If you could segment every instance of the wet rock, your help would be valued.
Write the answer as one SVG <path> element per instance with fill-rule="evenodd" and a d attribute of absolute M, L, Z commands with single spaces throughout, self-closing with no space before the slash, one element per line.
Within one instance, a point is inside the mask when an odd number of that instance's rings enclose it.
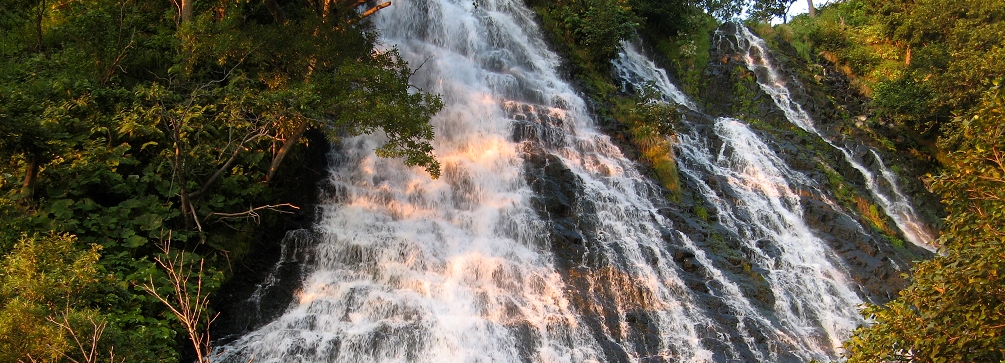
<path fill-rule="evenodd" d="M 540 344 L 540 337 L 536 328 L 532 326 L 529 322 L 523 321 L 511 325 L 509 328 L 517 342 L 516 346 L 522 363 L 527 363 L 533 362 Z"/>

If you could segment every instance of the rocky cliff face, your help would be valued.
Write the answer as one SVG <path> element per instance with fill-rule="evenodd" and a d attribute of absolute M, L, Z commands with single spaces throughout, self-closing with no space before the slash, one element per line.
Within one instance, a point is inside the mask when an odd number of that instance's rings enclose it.
<path fill-rule="evenodd" d="M 699 96 L 700 111 L 685 110 L 687 122 L 683 122 L 680 133 L 698 133 L 714 151 L 723 147 L 723 141 L 713 130 L 717 117 L 734 117 L 749 123 L 760 138 L 795 171 L 805 175 L 821 188 L 798 189 L 800 207 L 812 232 L 833 250 L 859 288 L 857 292 L 867 302 L 882 303 L 891 299 L 908 283 L 902 276 L 909 271 L 910 261 L 930 256 L 929 251 L 899 240 L 890 220 L 876 216 L 875 206 L 861 176 L 833 146 L 793 125 L 758 85 L 728 41 L 718 41 L 705 72 L 708 76 Z M 550 247 L 577 309 L 587 314 L 587 322 L 599 342 L 614 334 L 630 342 L 651 361 L 668 360 L 654 344 L 659 333 L 650 309 L 643 307 L 647 294 L 619 272 L 619 267 L 604 253 L 593 200 L 586 193 L 582 181 L 563 164 L 560 158 L 548 153 L 556 120 L 538 116 L 527 106 L 507 109 L 516 123 L 513 141 L 525 143 L 525 177 L 537 195 L 534 206 L 550 228 Z M 757 242 L 755 251 L 745 242 L 746 238 L 709 215 L 717 213 L 692 179 L 684 178 L 685 185 L 681 203 L 666 202 L 666 191 L 653 190 L 649 198 L 662 217 L 671 222 L 661 235 L 682 280 L 702 310 L 721 326 L 757 325 L 756 321 L 745 321 L 723 301 L 711 268 L 726 274 L 758 310 L 773 311 L 778 300 L 756 259 L 764 254 L 777 257 L 783 253 L 769 238 Z M 854 120 L 846 115 L 869 112 L 865 101 L 847 86 L 847 80 L 836 72 L 821 80 L 801 79 L 798 72 L 791 72 L 794 100 L 805 106 L 826 131 L 825 136 L 847 144 L 863 157 L 880 144 L 863 131 L 849 134 L 848 128 L 855 127 Z M 933 226 L 937 221 L 938 205 L 917 178 L 920 161 L 902 166 L 902 178 Z M 701 344 L 726 351 L 737 348 L 745 338 L 740 332 L 710 328 Z M 704 182 L 726 196 L 731 210 L 746 202 L 730 188 L 727 175 L 706 175 Z M 738 353 L 755 361 L 756 351 L 775 351 L 780 361 L 801 360 L 772 345 L 769 336 L 753 337 L 762 348 Z M 599 117 L 602 128 L 615 140 L 627 140 L 626 130 L 613 121 Z M 704 251 L 714 251 L 703 264 L 692 250 L 682 245 L 678 232 Z M 629 361 L 628 352 L 619 346 L 607 346 L 604 350 L 610 361 Z M 775 58 L 790 67 L 808 67 L 807 63 L 795 64 L 783 54 Z M 617 143 L 626 155 L 639 155 L 628 142 Z M 901 160 L 901 156 L 881 151 L 887 160 Z M 725 24 L 722 33 L 731 33 L 731 24 Z"/>
<path fill-rule="evenodd" d="M 929 252 L 904 242 L 888 219 L 869 216 L 868 207 L 862 207 L 863 203 L 874 206 L 875 202 L 866 189 L 862 175 L 846 162 L 840 151 L 789 122 L 784 114 L 756 84 L 755 75 L 746 68 L 739 52 L 733 48 L 736 24 L 728 23 L 719 28 L 718 34 L 724 38 L 714 43 L 705 73 L 708 77 L 699 98 L 707 113 L 714 116 L 733 116 L 747 121 L 788 165 L 825 187 L 818 191 L 804 191 L 802 202 L 809 223 L 847 262 L 853 275 L 874 302 L 881 303 L 893 298 L 907 283 L 901 276 L 913 260 L 929 257 Z M 928 225 L 936 229 L 943 211 L 936 197 L 924 187 L 920 177 L 932 166 L 908 153 L 887 149 L 879 139 L 896 131 L 887 128 L 873 129 L 863 124 L 863 118 L 871 117 L 868 101 L 851 86 L 846 76 L 824 60 L 819 64 L 811 64 L 796 55 L 795 50 L 781 39 L 776 39 L 780 47 L 768 55 L 788 79 L 793 100 L 798 103 L 812 116 L 823 136 L 850 149 L 873 170 L 879 166 L 868 150 L 874 150 L 886 160 L 894 160 L 903 192 L 909 195 Z M 836 210 L 824 200 L 839 201 L 843 208 Z M 865 232 L 859 230 L 858 225 L 869 226 Z M 910 142 L 900 137 L 900 144 Z"/>
<path fill-rule="evenodd" d="M 682 133 L 695 130 L 709 141 L 714 149 L 722 146 L 710 127 L 716 117 L 735 117 L 748 122 L 760 137 L 793 169 L 807 176 L 823 188 L 799 190 L 800 204 L 812 231 L 835 251 L 857 284 L 864 299 L 874 303 L 888 302 L 906 285 L 911 261 L 931 257 L 930 251 L 904 242 L 889 218 L 876 211 L 876 202 L 867 190 L 864 179 L 835 147 L 793 125 L 760 87 L 728 39 L 720 39 L 711 50 L 711 60 L 705 69 L 706 78 L 697 100 L 703 112 L 689 112 Z M 772 58 L 792 81 L 789 85 L 794 101 L 802 105 L 818 123 L 824 137 L 849 149 L 871 169 L 880 169 L 882 160 L 872 156 L 873 151 L 886 160 L 892 160 L 904 193 L 909 195 L 930 228 L 937 229 L 944 213 L 937 197 L 926 189 L 920 178 L 932 168 L 930 162 L 905 151 L 916 145 L 888 125 L 865 123 L 872 115 L 867 99 L 851 86 L 848 78 L 822 59 L 820 64 L 810 64 L 797 57 L 791 46 L 783 42 L 776 53 L 762 55 Z M 696 186 L 685 179 L 684 195 L 680 204 L 653 201 L 661 206 L 660 213 L 700 246 L 721 252 L 711 257 L 715 266 L 729 272 L 744 294 L 761 308 L 770 310 L 776 301 L 759 270 L 753 268 L 739 236 L 703 215 L 708 213 Z M 556 236 L 573 236 L 553 241 L 556 255 L 570 261 L 578 261 L 590 239 L 566 226 L 580 225 L 582 220 L 554 210 L 570 210 L 575 200 L 576 181 L 561 177 L 561 173 L 548 173 L 552 166 L 530 152 L 527 177 L 548 188 L 540 188 L 542 217 L 558 219 Z M 687 286 L 700 296 L 708 291 L 709 275 L 687 249 L 676 249 L 673 260 L 683 269 Z M 609 122 L 605 130 L 616 140 L 625 140 L 624 130 Z M 734 33 L 734 24 L 724 24 L 719 32 L 727 37 Z M 708 176 L 710 185 L 725 184 L 725 176 Z M 703 301 L 713 311 L 722 303 L 713 297 Z M 629 155 L 638 155 L 630 144 L 623 142 L 618 145 Z M 716 318 L 726 325 L 734 315 L 724 314 Z M 674 239 L 668 237 L 666 242 L 673 249 Z M 605 283 L 618 286 L 617 279 Z M 765 251 L 771 251 L 771 244 L 765 244 Z M 582 291 L 588 288 L 572 283 Z M 891 140 L 897 149 L 889 147 Z"/>

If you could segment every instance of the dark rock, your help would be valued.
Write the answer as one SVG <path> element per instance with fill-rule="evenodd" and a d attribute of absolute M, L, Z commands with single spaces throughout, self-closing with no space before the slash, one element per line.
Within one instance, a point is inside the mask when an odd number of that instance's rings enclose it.
<path fill-rule="evenodd" d="M 296 214 L 280 216 L 280 222 L 273 226 L 257 231 L 257 237 L 247 257 L 235 264 L 233 275 L 212 297 L 213 309 L 221 313 L 211 326 L 211 333 L 214 338 L 214 345 L 222 345 L 275 319 L 288 307 L 301 283 L 301 266 L 317 237 L 311 229 L 318 216 L 317 204 L 320 199 L 344 197 L 344 192 L 325 183 L 329 164 L 328 154 L 332 146 L 320 131 L 310 130 L 304 135 L 310 140 L 309 145 L 302 153 L 302 158 L 299 163 L 290 161 L 284 164 L 272 186 L 278 190 L 288 190 L 288 201 L 301 207 Z"/>

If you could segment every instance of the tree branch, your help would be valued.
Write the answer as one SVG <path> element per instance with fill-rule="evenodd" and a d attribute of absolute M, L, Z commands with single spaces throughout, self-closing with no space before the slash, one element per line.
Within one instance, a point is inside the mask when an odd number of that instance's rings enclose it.
<path fill-rule="evenodd" d="M 220 217 L 220 219 L 229 219 L 252 218 L 258 223 L 259 219 L 258 211 L 263 210 L 268 210 L 280 213 L 292 214 L 294 212 L 278 209 L 281 207 L 291 208 L 295 210 L 300 210 L 298 206 L 288 203 L 282 203 L 284 204 L 272 205 L 268 205 L 250 208 L 248 211 L 236 213 L 223 213 L 213 212 L 206 216 L 205 219 L 215 216 Z"/>
<path fill-rule="evenodd" d="M 189 195 L 192 199 L 202 194 L 207 191 L 209 186 L 227 170 L 239 154 L 243 146 L 237 146 L 234 151 L 228 160 L 217 170 L 210 177 L 203 185 L 198 191 L 194 192 Z"/>
<path fill-rule="evenodd" d="M 385 2 L 374 7 L 361 14 L 359 18 L 352 20 L 351 19 L 348 23 L 350 24 L 368 17 L 372 15 L 376 12 L 391 5 L 391 2 Z"/>
<path fill-rule="evenodd" d="M 269 168 L 266 178 L 266 182 L 272 181 L 271 180 L 278 169 L 286 155 L 297 142 L 307 129 L 310 124 L 309 120 L 303 120 L 301 124 L 296 128 L 291 136 L 287 138 L 282 146 L 274 158 Z"/>
<path fill-rule="evenodd" d="M 47 317 L 46 320 L 65 330 L 70 336 L 76 345 L 86 363 L 97 363 L 99 355 L 99 343 L 107 325 L 107 321 L 95 322 L 92 316 L 88 316 L 87 320 L 91 323 L 92 327 L 90 339 L 86 346 L 80 339 L 77 333 L 70 324 L 68 317 L 68 311 L 60 315 L 61 321 L 51 316 Z M 114 347 L 109 348 L 109 363 L 122 363 L 125 359 L 116 360 L 114 352 Z M 68 360 L 75 363 L 80 363 L 68 355 L 61 349 L 50 347 Z"/>

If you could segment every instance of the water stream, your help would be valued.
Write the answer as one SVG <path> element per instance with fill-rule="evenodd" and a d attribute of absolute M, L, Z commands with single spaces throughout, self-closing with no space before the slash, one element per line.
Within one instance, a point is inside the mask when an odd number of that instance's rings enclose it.
<path fill-rule="evenodd" d="M 937 248 L 932 244 L 934 236 L 914 209 L 909 200 L 901 191 L 895 174 L 887 168 L 878 153 L 870 149 L 868 155 L 874 159 L 878 173 L 869 169 L 861 159 L 855 155 L 850 148 L 839 145 L 822 134 L 816 127 L 811 117 L 802 106 L 793 100 L 787 84 L 789 81 L 782 77 L 769 58 L 767 44 L 744 26 L 738 25 L 737 29 L 735 49 L 741 53 L 748 68 L 755 73 L 760 88 L 772 98 L 775 103 L 784 113 L 787 119 L 797 126 L 820 137 L 843 154 L 847 162 L 863 176 L 866 187 L 883 210 L 895 223 L 906 238 L 917 246 L 933 251 Z"/>

